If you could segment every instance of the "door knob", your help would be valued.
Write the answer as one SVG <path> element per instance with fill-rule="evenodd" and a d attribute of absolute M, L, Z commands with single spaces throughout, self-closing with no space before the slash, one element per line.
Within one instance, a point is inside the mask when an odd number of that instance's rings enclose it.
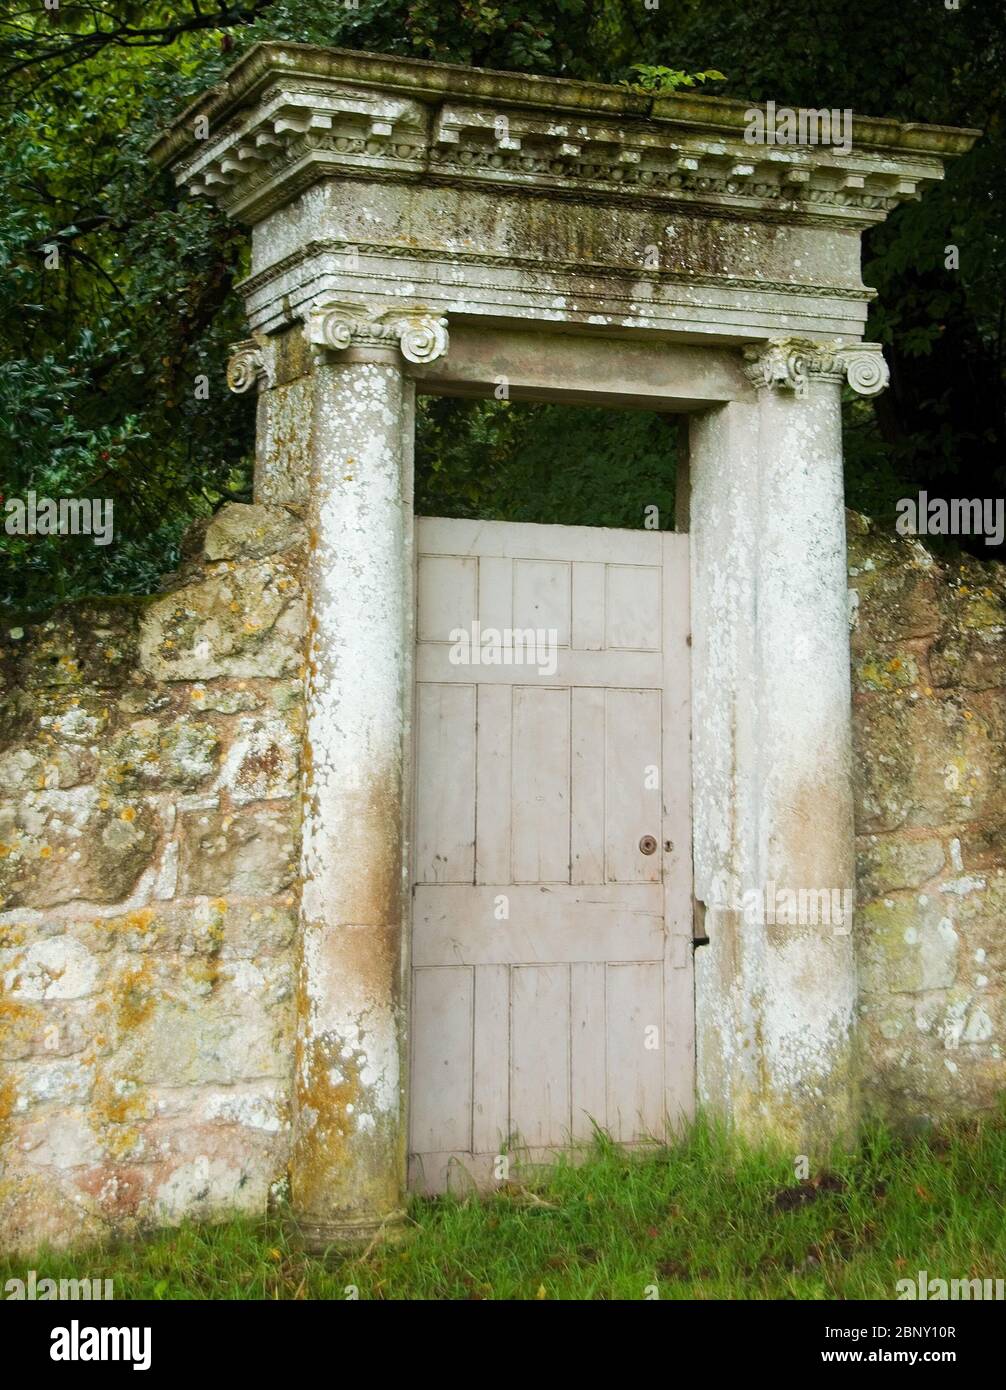
<path fill-rule="evenodd" d="M 656 851 L 657 845 L 656 839 L 651 835 L 644 835 L 639 842 L 639 850 L 645 855 L 651 855 Z"/>

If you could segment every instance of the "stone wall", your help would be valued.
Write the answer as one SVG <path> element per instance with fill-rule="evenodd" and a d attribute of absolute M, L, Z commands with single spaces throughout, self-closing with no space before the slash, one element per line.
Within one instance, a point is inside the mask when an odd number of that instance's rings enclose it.
<path fill-rule="evenodd" d="M 190 538 L 185 561 L 170 590 L 147 599 L 79 603 L 30 628 L 3 633 L 0 658 L 3 739 L 0 760 L 0 1243 L 25 1248 L 237 1209 L 260 1211 L 286 1168 L 294 1033 L 294 952 L 305 604 L 302 591 L 303 533 L 296 516 L 282 507 L 228 506 Z M 868 1108 L 900 1123 L 989 1108 L 1006 1085 L 1006 576 L 1002 566 L 938 561 L 917 542 L 889 539 L 851 515 L 849 536 L 858 789 L 861 1062 Z"/>
<path fill-rule="evenodd" d="M 851 516 L 849 534 L 857 788 L 858 934 L 861 1069 L 869 1110 L 901 1123 L 922 1122 L 991 1107 L 1006 1085 L 1006 567 L 969 558 L 938 561 L 918 542 L 875 535 L 864 518 Z"/>
<path fill-rule="evenodd" d="M 294 1023 L 294 961 L 304 614 L 301 529 L 288 511 L 228 505 L 194 537 L 170 591 L 143 600 L 81 602 L 32 627 L 3 632 L 0 811 L 0 1229 L 4 1245 L 30 1247 L 47 1238 L 60 1242 L 230 1209 L 260 1210 L 285 1162 Z"/>

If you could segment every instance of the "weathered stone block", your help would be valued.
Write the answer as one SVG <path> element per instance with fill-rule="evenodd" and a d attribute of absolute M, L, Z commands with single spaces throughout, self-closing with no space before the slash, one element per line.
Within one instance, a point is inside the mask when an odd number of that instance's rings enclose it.
<path fill-rule="evenodd" d="M 194 791 L 213 774 L 218 764 L 219 734 L 211 722 L 183 718 L 166 723 L 163 719 L 149 718 L 136 721 L 112 740 L 102 758 L 102 778 L 104 783 L 116 789 L 165 786 Z"/>
<path fill-rule="evenodd" d="M 227 715 L 258 709 L 264 702 L 264 697 L 254 690 L 248 688 L 246 683 L 230 684 L 223 682 L 214 682 L 209 685 L 199 682 L 190 687 L 189 696 L 193 710 L 199 712 L 214 712 Z"/>
<path fill-rule="evenodd" d="M 276 1075 L 279 1063 L 292 1039 L 293 979 L 291 962 L 283 956 L 258 961 L 208 962 L 194 957 L 180 962 L 167 957 L 147 959 L 139 971 L 128 961 L 109 986 L 118 1008 L 118 1049 L 103 1071 L 106 1075 L 140 1086 L 192 1085 L 210 1082 L 226 1084 Z"/>
<path fill-rule="evenodd" d="M 919 684 L 919 671 L 915 654 L 900 647 L 874 648 L 853 660 L 853 688 L 860 691 L 885 691 L 909 688 Z"/>
<path fill-rule="evenodd" d="M 104 1155 L 89 1118 L 89 1110 L 83 1106 L 75 1106 L 36 1117 L 19 1129 L 17 1147 L 28 1165 L 33 1168 L 63 1171 L 99 1163 Z"/>
<path fill-rule="evenodd" d="M 291 798 L 296 791 L 300 746 L 299 735 L 287 721 L 275 718 L 263 719 L 243 718 L 238 721 L 236 736 L 227 754 L 221 773 L 220 784 L 229 794 L 235 805 L 253 801 Z"/>
<path fill-rule="evenodd" d="M 203 545 L 203 553 L 206 560 L 212 562 L 235 559 L 258 559 L 289 548 L 304 540 L 304 526 L 287 508 L 245 504 L 227 504 L 215 514 L 206 530 Z"/>
<path fill-rule="evenodd" d="M 176 591 L 151 603 L 145 614 L 140 637 L 140 668 L 156 680 L 208 680 L 218 677 L 286 676 L 299 672 L 303 661 L 305 613 L 301 584 L 292 569 L 274 560 L 234 568 Z"/>
<path fill-rule="evenodd" d="M 46 908 L 78 899 L 107 904 L 127 898 L 153 856 L 160 824 L 153 806 L 143 800 L 106 800 L 94 786 L 64 791 L 46 791 L 25 796 L 15 811 L 0 808 L 0 907 L 28 906 Z"/>
<path fill-rule="evenodd" d="M 860 958 L 861 985 L 864 992 L 892 994 L 951 988 L 957 978 L 960 938 L 947 904 L 936 896 L 898 893 L 864 904 L 858 913 L 861 949 Z"/>
<path fill-rule="evenodd" d="M 892 836 L 872 836 L 860 840 L 857 851 L 857 892 L 862 899 L 869 898 L 900 889 L 921 887 L 942 869 L 946 861 L 943 845 L 938 839 L 909 840 Z"/>
<path fill-rule="evenodd" d="M 13 799 L 32 791 L 51 789 L 69 789 L 92 779 L 97 769 L 97 759 L 89 750 L 69 744 L 58 744 L 46 742 L 43 746 L 15 746 L 0 754 L 0 786 L 7 798 Z"/>
<path fill-rule="evenodd" d="M 938 632 L 941 621 L 940 572 L 934 560 L 918 546 L 912 549 L 912 563 L 891 564 L 873 569 L 866 560 L 850 582 L 858 597 L 852 640 L 853 650 L 858 653 L 878 644 L 925 636 Z"/>
<path fill-rule="evenodd" d="M 84 944 L 69 934 L 34 940 L 23 948 L 10 948 L 0 952 L 0 975 L 3 981 L 5 999 L 16 1004 L 21 1003 L 79 999 L 95 992 L 100 976 L 100 962 Z"/>
<path fill-rule="evenodd" d="M 190 811 L 180 816 L 182 853 L 179 888 L 183 895 L 223 896 L 230 894 L 253 896 L 280 894 L 294 882 L 297 851 L 290 812 L 286 809 L 250 808 L 240 814 L 220 811 Z"/>
<path fill-rule="evenodd" d="M 1006 574 L 1002 565 L 982 562 L 971 556 L 965 556 L 949 570 L 947 588 L 948 628 L 964 630 L 996 629 L 1001 633 L 1006 627 Z"/>
<path fill-rule="evenodd" d="M 929 663 L 934 685 L 941 688 L 957 687 L 979 691 L 1006 687 L 1006 629 L 992 627 L 944 633 L 933 644 L 929 652 Z"/>
<path fill-rule="evenodd" d="M 858 707 L 854 724 L 859 832 L 891 830 L 904 826 L 944 825 L 986 818 L 1002 819 L 1003 788 L 1006 783 L 1006 699 L 996 692 L 970 698 L 916 699 L 880 694 L 866 698 Z"/>
<path fill-rule="evenodd" d="M 139 618 L 148 600 L 125 597 L 86 600 L 63 607 L 50 617 L 26 628 L 19 659 L 18 681 L 25 690 L 84 686 L 113 687 L 121 683 L 135 662 Z"/>

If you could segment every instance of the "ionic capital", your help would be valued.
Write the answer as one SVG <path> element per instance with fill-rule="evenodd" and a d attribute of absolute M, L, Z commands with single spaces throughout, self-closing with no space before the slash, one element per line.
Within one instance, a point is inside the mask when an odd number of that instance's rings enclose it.
<path fill-rule="evenodd" d="M 352 347 L 369 348 L 397 348 L 407 361 L 418 364 L 432 362 L 445 355 L 449 346 L 447 320 L 423 307 L 377 311 L 368 310 L 366 306 L 338 301 L 323 301 L 313 306 L 306 320 L 307 340 L 314 346 L 336 352 Z"/>
<path fill-rule="evenodd" d="M 254 339 L 248 339 L 232 345 L 226 372 L 227 383 L 230 390 L 240 395 L 260 383 L 268 387 L 274 384 L 274 350 L 272 344 Z"/>
<path fill-rule="evenodd" d="M 749 347 L 744 350 L 745 372 L 756 387 L 790 390 L 799 398 L 806 396 L 810 378 L 846 382 L 861 396 L 878 395 L 889 383 L 889 370 L 880 344 L 862 343 L 845 346 L 794 338 L 772 340 L 763 345 Z"/>

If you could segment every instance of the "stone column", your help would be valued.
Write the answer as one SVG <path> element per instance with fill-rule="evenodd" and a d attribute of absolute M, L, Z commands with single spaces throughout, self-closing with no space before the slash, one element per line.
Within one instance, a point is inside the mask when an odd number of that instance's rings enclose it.
<path fill-rule="evenodd" d="M 887 368 L 877 344 L 843 348 L 784 339 L 749 355 L 749 372 L 759 395 L 759 476 L 757 637 L 758 773 L 758 844 L 763 912 L 762 1039 L 769 1105 L 776 1125 L 809 1148 L 850 1134 L 857 1116 L 853 1051 L 857 987 L 852 927 L 855 863 L 849 641 L 840 390 L 845 379 L 863 394 L 877 394 L 887 382 Z"/>
<path fill-rule="evenodd" d="M 444 321 L 420 312 L 372 317 L 356 305 L 324 304 L 312 310 L 306 330 L 315 349 L 309 514 L 309 614 L 299 990 L 293 1149 L 290 1170 L 291 1203 L 302 1238 L 311 1249 L 366 1240 L 392 1231 L 403 1215 L 406 1169 L 407 906 L 408 902 L 407 801 L 413 644 L 412 472 L 414 385 L 403 375 L 404 360 L 432 360 L 448 347 Z"/>
<path fill-rule="evenodd" d="M 773 1133 L 801 1152 L 819 1151 L 850 1132 L 857 1113 L 853 1047 L 857 987 L 850 906 L 855 882 L 848 615 L 840 403 L 842 381 L 870 395 L 886 384 L 887 370 L 877 345 L 838 347 L 787 339 L 747 350 L 748 374 L 756 389 L 756 404 L 734 403 L 697 420 L 692 431 L 694 592 L 706 605 L 695 611 L 696 714 L 706 711 L 694 742 L 694 778 L 705 787 L 706 814 L 696 825 L 696 896 L 705 903 L 709 946 L 700 948 L 696 965 L 699 1096 L 752 1134 Z M 714 747 L 704 728 L 721 730 Z"/>

